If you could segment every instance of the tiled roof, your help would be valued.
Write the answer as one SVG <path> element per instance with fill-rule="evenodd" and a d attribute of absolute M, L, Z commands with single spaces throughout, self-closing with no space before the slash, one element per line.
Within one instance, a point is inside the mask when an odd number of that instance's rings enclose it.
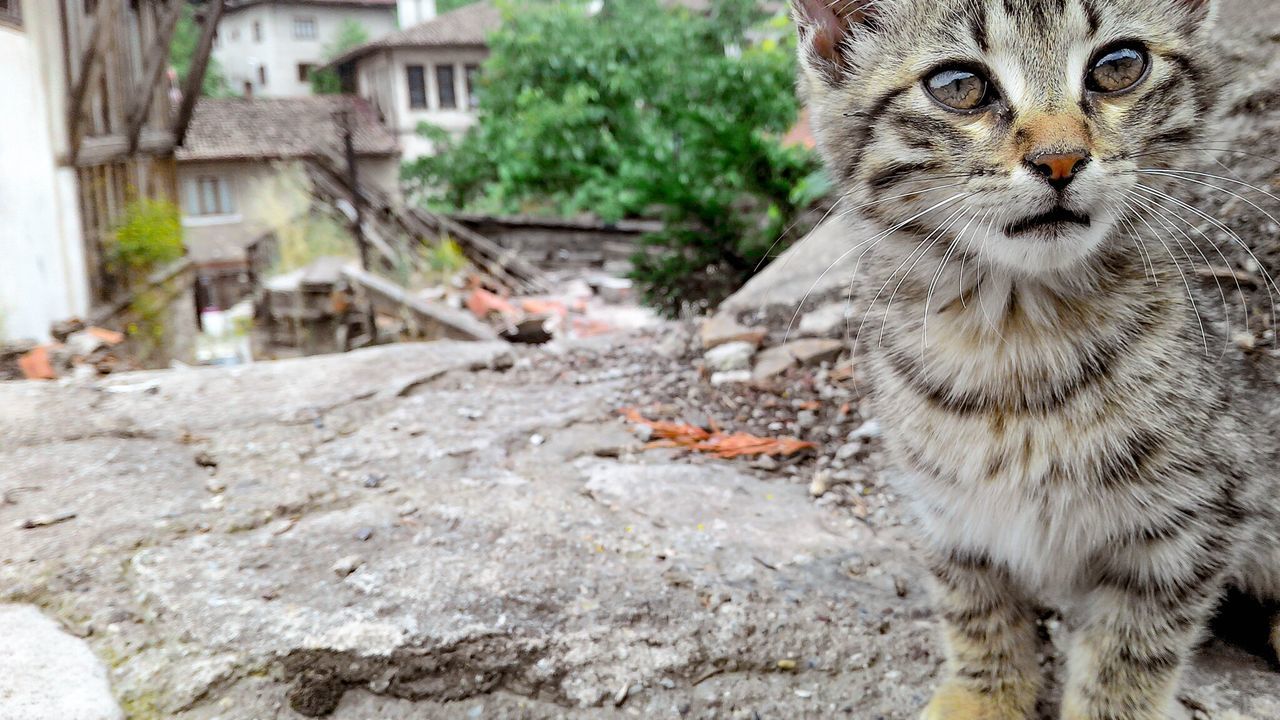
<path fill-rule="evenodd" d="M 176 152 L 178 161 L 240 159 L 288 159 L 340 152 L 342 136 L 333 114 L 344 108 L 354 108 L 357 121 L 354 138 L 357 153 L 363 155 L 393 155 L 399 152 L 395 137 L 378 119 L 372 108 L 363 100 L 349 96 L 330 95 L 292 98 L 236 98 L 222 99 L 202 98 L 197 104 L 184 146 Z"/>
<path fill-rule="evenodd" d="M 354 48 L 332 62 L 331 66 L 342 65 L 379 50 L 397 48 L 441 47 L 486 47 L 490 34 L 500 28 L 502 20 L 500 11 L 488 0 L 467 5 L 407 29 L 392 33 L 379 39 Z"/>
<path fill-rule="evenodd" d="M 266 4 L 286 4 L 320 6 L 361 8 L 394 9 L 397 5 L 397 0 L 229 0 L 227 4 L 227 11 L 232 12 L 255 5 Z"/>

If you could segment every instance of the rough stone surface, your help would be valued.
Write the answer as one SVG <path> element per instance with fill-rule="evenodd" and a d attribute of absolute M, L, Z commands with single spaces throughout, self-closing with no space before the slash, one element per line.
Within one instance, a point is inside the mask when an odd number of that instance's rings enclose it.
<path fill-rule="evenodd" d="M 802 336 L 817 337 L 841 337 L 851 330 L 849 324 L 853 322 L 851 305 L 845 301 L 829 303 L 803 315 L 800 320 L 797 327 L 797 333 Z"/>
<path fill-rule="evenodd" d="M 837 340 L 811 338 L 793 341 L 761 352 L 757 358 L 754 373 L 755 380 L 769 380 L 794 367 L 805 367 L 835 360 L 845 348 L 845 344 Z"/>
<path fill-rule="evenodd" d="M 0 720 L 121 720 L 123 715 L 109 688 L 106 669 L 83 640 L 68 634 L 36 608 L 28 605 L 0 605 Z"/>
<path fill-rule="evenodd" d="M 108 665 L 115 692 L 130 719 L 226 720 L 328 716 L 343 720 L 445 718 L 782 717 L 913 719 L 936 678 L 940 661 L 924 580 L 908 527 L 871 521 L 812 497 L 809 477 L 786 483 L 781 467 L 765 472 L 747 463 L 693 462 L 660 451 L 644 452 L 615 412 L 629 382 L 617 368 L 583 366 L 559 349 L 511 349 L 499 344 L 435 343 L 241 368 L 124 375 L 87 384 L 0 384 L 0 487 L 14 502 L 0 505 L 0 599 L 33 602 L 81 634 Z M 1214 645 L 1190 676 L 1187 701 L 1209 709 L 1276 718 L 1280 685 L 1262 662 Z M 76 517 L 51 526 L 19 531 L 21 520 L 69 513 Z M 23 692 L 49 692 L 49 684 L 33 679 Z"/>
<path fill-rule="evenodd" d="M 717 314 L 706 320 L 703 324 L 700 331 L 700 338 L 704 349 L 710 350 L 722 345 L 739 342 L 746 342 L 758 347 L 763 342 L 766 336 L 766 331 L 759 328 L 749 328 L 740 324 L 728 314 Z"/>

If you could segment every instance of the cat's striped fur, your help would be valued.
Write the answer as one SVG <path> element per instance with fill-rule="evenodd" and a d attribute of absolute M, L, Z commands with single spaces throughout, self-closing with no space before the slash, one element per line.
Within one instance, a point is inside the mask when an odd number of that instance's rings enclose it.
<path fill-rule="evenodd" d="M 1227 377 L 1218 324 L 1198 320 L 1184 275 L 1195 255 L 1176 204 L 1155 211 L 1158 189 L 1138 171 L 1177 162 L 1177 150 L 1203 138 L 1219 92 L 1209 0 L 795 0 L 807 97 L 820 147 L 850 207 L 880 223 L 881 235 L 850 238 L 850 251 L 862 254 L 858 282 L 868 295 L 858 335 L 887 440 L 931 545 L 948 650 L 947 676 L 925 712 L 927 720 L 1017 720 L 1032 718 L 1041 684 L 1035 610 L 1046 603 L 1062 609 L 1072 629 L 1061 717 L 1073 720 L 1165 720 L 1173 710 L 1181 670 L 1224 588 L 1233 585 L 1266 601 L 1280 600 L 1280 488 L 1273 463 L 1275 427 L 1254 412 Z M 940 66 L 959 61 L 990 74 L 1004 101 L 982 113 L 951 113 L 928 98 L 921 80 Z M 1119 41 L 1135 41 L 1150 51 L 1150 75 L 1123 97 L 1087 93 L 1083 79 L 1094 53 Z M 1091 158 L 1067 191 L 1057 191 L 1027 168 L 1035 152 L 1069 150 Z M 1058 202 L 1092 221 L 1027 238 L 1009 228 Z"/>

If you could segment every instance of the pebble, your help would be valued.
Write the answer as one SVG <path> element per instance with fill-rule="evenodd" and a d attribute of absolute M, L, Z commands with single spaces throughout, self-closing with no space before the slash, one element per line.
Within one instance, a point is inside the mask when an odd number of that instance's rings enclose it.
<path fill-rule="evenodd" d="M 879 438 L 883 432 L 879 420 L 872 419 L 866 421 L 859 427 L 850 433 L 847 439 L 850 441 Z"/>
<path fill-rule="evenodd" d="M 363 560 L 359 556 L 351 555 L 343 558 L 334 563 L 331 569 L 340 579 L 348 577 L 356 571 L 363 564 Z"/>
<path fill-rule="evenodd" d="M 531 435 L 529 440 L 530 444 L 536 447 L 545 444 L 546 439 L 543 435 L 534 433 L 536 434 Z"/>
<path fill-rule="evenodd" d="M 725 371 L 713 373 L 710 379 L 711 384 L 717 387 L 730 384 L 744 384 L 752 381 L 752 374 L 750 370 L 736 370 L 734 371 Z"/>
<path fill-rule="evenodd" d="M 361 527 L 355 534 L 356 539 L 362 542 L 366 542 L 372 538 L 374 531 L 372 527 Z"/>
<path fill-rule="evenodd" d="M 830 474 L 825 471 L 819 471 L 815 473 L 810 485 L 810 494 L 815 497 L 821 497 L 829 491 L 830 487 Z"/>

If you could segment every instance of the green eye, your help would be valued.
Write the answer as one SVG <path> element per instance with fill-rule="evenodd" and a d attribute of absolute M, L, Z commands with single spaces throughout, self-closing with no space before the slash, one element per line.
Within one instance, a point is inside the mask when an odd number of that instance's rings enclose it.
<path fill-rule="evenodd" d="M 1099 53 L 1092 64 L 1086 82 L 1088 89 L 1096 93 L 1107 94 L 1119 93 L 1131 89 L 1145 79 L 1150 64 L 1147 52 L 1140 45 L 1127 44 L 1118 46 L 1114 46 Z"/>
<path fill-rule="evenodd" d="M 997 98 L 992 85 L 985 76 L 975 70 L 962 67 L 948 67 L 937 71 L 924 79 L 924 88 L 932 98 L 949 109 L 965 112 L 976 111 L 989 105 Z"/>

